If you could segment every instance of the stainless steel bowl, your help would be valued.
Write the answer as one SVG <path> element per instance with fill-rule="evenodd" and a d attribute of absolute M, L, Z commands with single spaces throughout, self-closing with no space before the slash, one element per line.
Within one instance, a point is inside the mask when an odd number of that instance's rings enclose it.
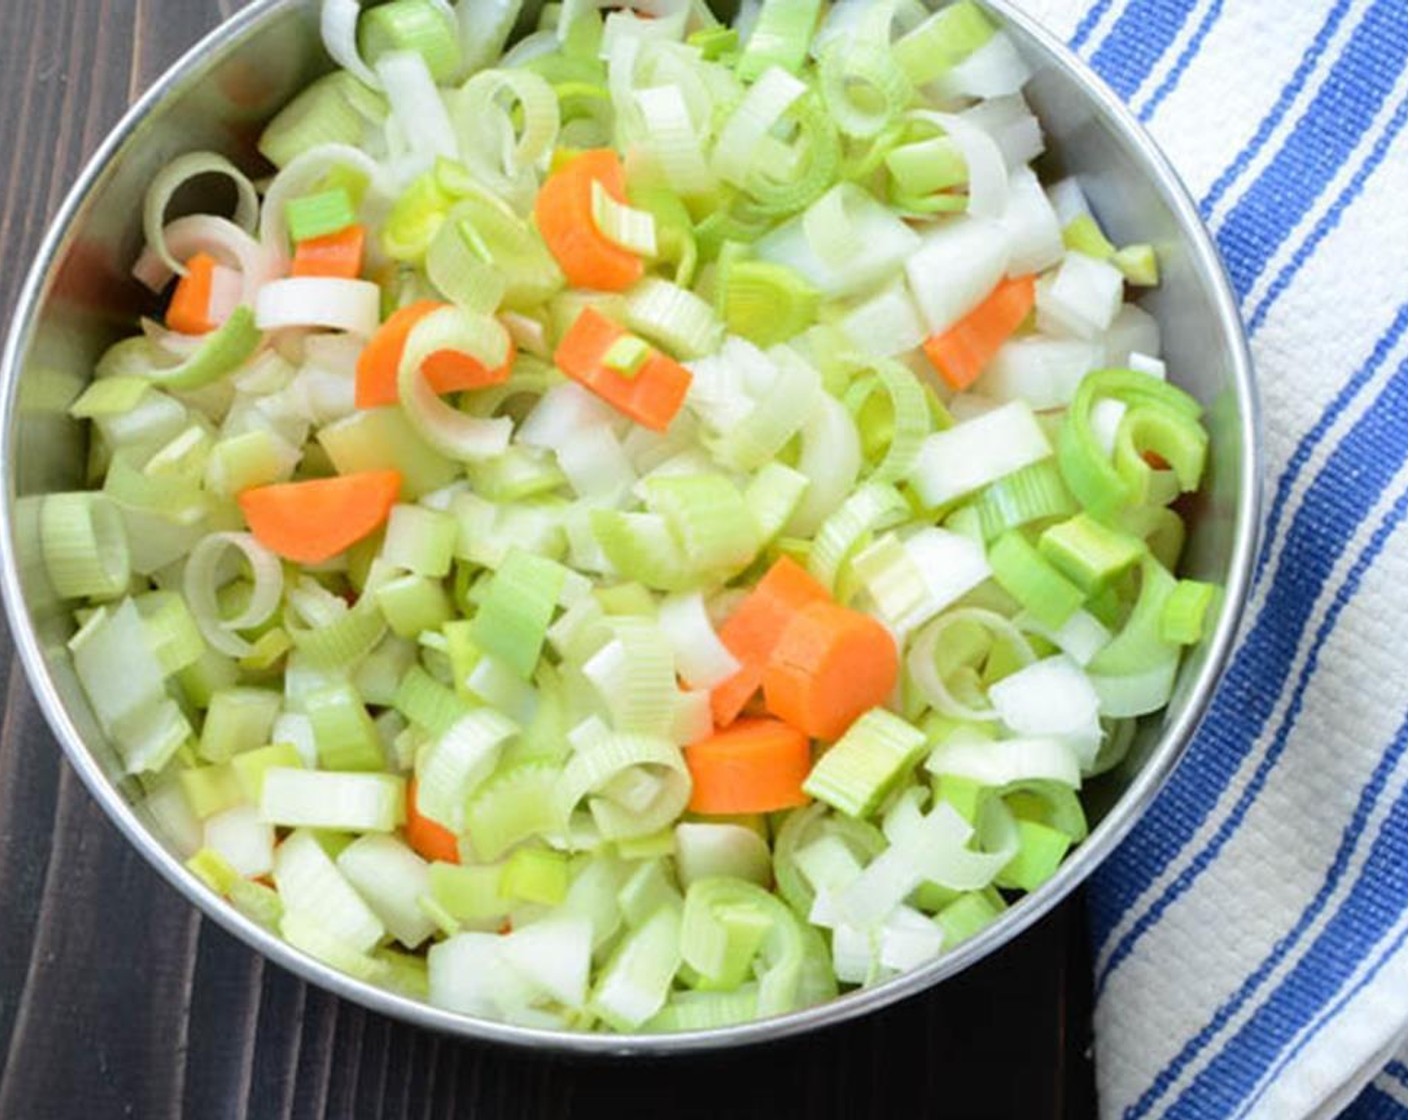
<path fill-rule="evenodd" d="M 38 562 L 37 497 L 80 486 L 85 457 L 84 433 L 64 412 L 89 379 L 95 358 L 151 308 L 149 298 L 127 274 L 141 246 L 142 193 L 154 172 L 178 153 L 209 148 L 252 163 L 259 127 L 304 83 L 330 66 L 318 43 L 318 0 L 258 0 L 195 47 L 134 106 L 97 153 L 65 202 L 28 276 L 0 367 L 3 392 L 0 452 L 8 483 L 0 517 L 0 579 L 13 635 L 33 688 L 72 765 L 114 822 L 162 875 L 207 915 L 264 955 L 309 980 L 375 1010 L 453 1034 L 566 1051 L 609 1053 L 683 1052 L 769 1040 L 849 1019 L 931 987 L 983 958 L 1033 924 L 1084 880 L 1138 820 L 1183 751 L 1206 708 L 1229 651 L 1247 593 L 1258 518 L 1260 473 L 1254 384 L 1241 323 L 1217 254 L 1175 172 L 1123 106 L 1067 49 L 1003 0 L 989 0 L 1038 73 L 1028 93 L 1049 135 L 1048 171 L 1078 174 L 1100 218 L 1119 241 L 1153 241 L 1164 264 L 1164 284 L 1143 302 L 1161 320 L 1174 379 L 1208 405 L 1213 450 L 1208 482 L 1191 518 L 1185 572 L 1227 588 L 1217 632 L 1184 664 L 1170 708 L 1141 727 L 1126 762 L 1087 790 L 1094 831 L 1049 883 L 1017 904 L 980 935 L 924 968 L 804 1012 L 730 1028 L 667 1036 L 595 1036 L 525 1029 L 449 1013 L 349 978 L 296 951 L 216 898 L 175 857 L 139 806 L 79 687 L 64 647 L 72 626 Z"/>

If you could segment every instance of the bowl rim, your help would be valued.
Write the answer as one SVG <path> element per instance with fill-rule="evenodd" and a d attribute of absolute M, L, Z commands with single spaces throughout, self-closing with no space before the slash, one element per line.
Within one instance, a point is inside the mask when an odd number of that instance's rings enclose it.
<path fill-rule="evenodd" d="M 1018 27 L 1079 84 L 1097 116 L 1135 152 L 1176 220 L 1197 272 L 1209 282 L 1219 324 L 1232 345 L 1232 383 L 1237 399 L 1242 473 L 1223 613 L 1180 712 L 1168 726 L 1138 774 L 1102 821 L 1046 884 L 1011 907 L 997 922 L 930 964 L 804 1010 L 733 1026 L 671 1034 L 592 1034 L 524 1027 L 448 1011 L 354 978 L 300 952 L 208 890 L 138 818 L 85 745 L 55 686 L 24 599 L 15 544 L 15 478 L 10 472 L 0 510 L 0 588 L 14 643 L 37 701 L 70 764 L 111 821 L 165 881 L 207 917 L 254 950 L 305 980 L 369 1009 L 419 1026 L 463 1038 L 576 1055 L 670 1055 L 773 1041 L 848 1021 L 926 990 L 995 952 L 1050 912 L 1106 858 L 1139 819 L 1182 756 L 1203 717 L 1227 663 L 1248 600 L 1260 521 L 1262 448 L 1259 401 L 1245 329 L 1222 261 L 1182 180 L 1140 122 L 1082 59 L 1011 0 L 982 0 L 1003 21 Z M 125 113 L 88 160 L 49 225 L 18 296 L 0 363 L 0 464 L 9 465 L 15 452 L 16 405 L 22 365 L 55 277 L 55 266 L 74 237 L 74 224 L 90 196 L 107 179 L 112 161 L 153 111 L 195 79 L 210 54 L 257 32 L 265 22 L 301 0 L 256 0 L 210 31 L 168 68 Z"/>

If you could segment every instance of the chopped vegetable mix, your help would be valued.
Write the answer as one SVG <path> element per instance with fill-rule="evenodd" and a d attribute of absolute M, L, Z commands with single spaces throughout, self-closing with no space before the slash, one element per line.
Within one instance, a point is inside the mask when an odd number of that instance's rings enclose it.
<path fill-rule="evenodd" d="M 1044 139 L 1021 93 L 1031 74 L 1004 32 L 971 0 L 939 8 L 765 0 L 731 29 L 688 0 L 656 0 L 643 15 L 567 0 L 510 47 L 520 3 L 470 2 L 325 0 L 321 27 L 338 70 L 301 93 L 266 129 L 262 188 L 220 155 L 181 156 L 152 182 L 136 276 L 168 299 L 166 317 L 108 351 L 71 413 L 91 426 L 90 490 L 46 497 L 39 527 L 50 582 L 74 606 L 73 665 L 98 719 L 168 842 L 211 889 L 301 951 L 349 974 L 461 1012 L 539 1028 L 633 1032 L 707 1029 L 793 1011 L 932 962 L 1044 884 L 1086 834 L 1081 783 L 1119 762 L 1135 720 L 1167 705 L 1183 654 L 1217 623 L 1219 588 L 1176 575 L 1185 532 L 1176 502 L 1201 486 L 1209 447 L 1198 402 L 1165 380 L 1157 324 L 1129 295 L 1159 278 L 1153 249 L 1112 244 L 1074 181 L 1044 185 L 1032 168 Z M 235 183 L 235 214 L 167 218 L 167 205 L 187 179 L 213 173 Z"/>

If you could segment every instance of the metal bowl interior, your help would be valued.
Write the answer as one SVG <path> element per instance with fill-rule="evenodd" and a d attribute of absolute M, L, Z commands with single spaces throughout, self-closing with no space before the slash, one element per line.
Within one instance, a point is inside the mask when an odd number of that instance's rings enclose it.
<path fill-rule="evenodd" d="M 668 1036 L 579 1035 L 519 1028 L 449 1013 L 349 978 L 297 952 L 207 891 L 173 854 L 135 798 L 76 681 L 65 648 L 72 621 L 48 584 L 38 554 L 37 505 L 43 494 L 79 487 L 86 455 L 84 431 L 64 411 L 88 382 L 95 358 L 151 308 L 151 298 L 127 274 L 141 246 L 141 199 L 153 172 L 179 153 L 197 149 L 221 150 L 247 166 L 259 166 L 253 146 L 262 124 L 304 83 L 330 66 L 317 39 L 317 0 L 258 0 L 192 50 L 135 106 L 98 152 L 56 218 L 21 296 L 0 368 L 0 454 L 8 487 L 0 513 L 0 578 L 14 638 L 36 694 L 74 768 L 117 825 L 164 877 L 205 913 L 271 959 L 322 986 L 376 1010 L 458 1035 L 579 1053 L 661 1053 L 700 1050 L 772 1039 L 848 1019 L 931 987 L 984 957 L 1031 925 L 1087 877 L 1136 821 L 1176 762 L 1201 718 L 1228 654 L 1247 591 L 1257 523 L 1259 478 L 1255 391 L 1241 323 L 1216 253 L 1174 171 L 1110 92 L 1063 47 L 1003 0 L 989 2 L 1038 73 L 1028 92 L 1048 134 L 1044 172 L 1078 174 L 1101 220 L 1119 241 L 1151 241 L 1161 253 L 1165 282 L 1142 302 L 1161 321 L 1172 377 L 1208 407 L 1213 452 L 1207 484 L 1191 510 L 1185 573 L 1226 587 L 1217 631 L 1184 663 L 1172 703 L 1163 714 L 1144 720 L 1126 762 L 1086 790 L 1094 831 L 1054 878 L 971 941 L 923 968 L 804 1012 L 730 1028 Z"/>

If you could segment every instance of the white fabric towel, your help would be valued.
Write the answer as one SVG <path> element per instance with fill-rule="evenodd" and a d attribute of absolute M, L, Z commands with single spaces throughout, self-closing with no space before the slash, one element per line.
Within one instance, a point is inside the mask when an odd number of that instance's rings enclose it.
<path fill-rule="evenodd" d="M 1267 520 L 1255 591 L 1235 658 L 1204 727 L 1158 803 L 1096 878 L 1091 894 L 1096 994 L 1096 1061 L 1103 1117 L 1408 1117 L 1408 945 L 1408 422 L 1408 2 L 1388 0 L 1017 0 L 1080 53 L 1141 117 L 1174 161 L 1219 243 L 1251 335 L 1265 411 Z"/>

